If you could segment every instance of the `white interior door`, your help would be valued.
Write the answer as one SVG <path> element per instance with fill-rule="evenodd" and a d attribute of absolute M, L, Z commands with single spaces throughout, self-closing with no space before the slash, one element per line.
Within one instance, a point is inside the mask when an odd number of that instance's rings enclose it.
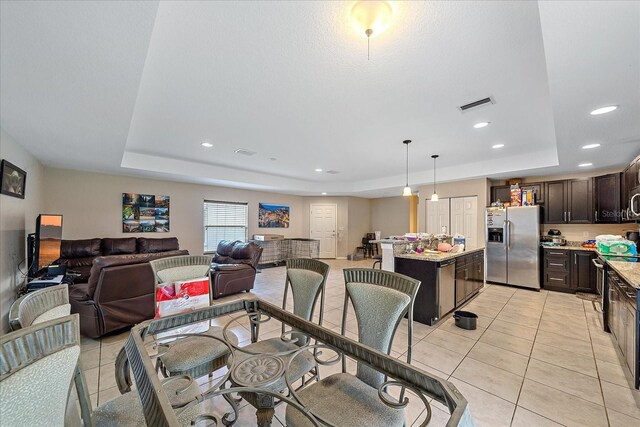
<path fill-rule="evenodd" d="M 460 197 L 455 197 L 457 198 L 452 198 L 450 203 L 451 209 L 450 213 L 451 217 L 451 235 L 459 234 L 461 235 L 465 235 L 464 224 L 464 198 Z"/>
<path fill-rule="evenodd" d="M 474 248 L 478 247 L 477 237 L 478 225 L 478 207 L 477 196 L 472 196 L 468 197 L 464 197 L 463 204 L 463 213 L 464 235 L 466 239 L 466 247 L 470 248 Z"/>
<path fill-rule="evenodd" d="M 320 240 L 319 258 L 336 258 L 336 241 L 337 219 L 337 204 L 311 204 L 310 209 L 310 238 Z"/>
<path fill-rule="evenodd" d="M 446 227 L 447 233 L 449 232 L 450 226 L 449 198 L 444 198 L 434 202 L 426 198 L 426 232 L 432 234 L 440 234 L 442 231 L 442 227 Z"/>

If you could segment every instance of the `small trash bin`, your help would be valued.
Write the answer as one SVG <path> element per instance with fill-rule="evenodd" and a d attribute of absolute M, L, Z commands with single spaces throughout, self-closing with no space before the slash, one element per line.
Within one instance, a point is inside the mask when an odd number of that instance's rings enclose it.
<path fill-rule="evenodd" d="M 455 311 L 453 316 L 455 320 L 455 324 L 456 326 L 466 330 L 475 330 L 477 326 L 477 322 L 478 316 L 474 313 L 466 311 Z"/>

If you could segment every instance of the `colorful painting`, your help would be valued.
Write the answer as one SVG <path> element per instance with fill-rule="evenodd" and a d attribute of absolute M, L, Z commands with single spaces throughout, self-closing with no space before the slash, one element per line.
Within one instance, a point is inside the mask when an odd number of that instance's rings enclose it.
<path fill-rule="evenodd" d="M 290 216 L 290 210 L 289 206 L 259 203 L 259 212 L 258 225 L 262 228 L 289 228 Z"/>
<path fill-rule="evenodd" d="M 122 217 L 123 233 L 156 232 L 170 232 L 170 196 L 158 195 L 152 195 L 129 193 L 122 193 Z"/>

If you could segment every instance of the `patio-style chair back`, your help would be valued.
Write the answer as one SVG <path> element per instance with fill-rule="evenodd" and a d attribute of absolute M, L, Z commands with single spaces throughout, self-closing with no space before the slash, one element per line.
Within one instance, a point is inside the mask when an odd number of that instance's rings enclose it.
<path fill-rule="evenodd" d="M 208 276 L 211 264 L 211 256 L 186 255 L 163 258 L 155 260 L 149 262 L 153 271 L 156 284 L 193 279 Z"/>
<path fill-rule="evenodd" d="M 312 320 L 315 307 L 320 296 L 320 301 L 319 324 L 322 324 L 323 315 L 326 283 L 330 269 L 329 265 L 314 259 L 300 258 L 302 259 L 290 259 L 286 260 L 286 265 L 287 269 L 283 302 L 283 309 L 286 309 L 288 292 L 290 287 L 293 298 L 293 313 L 309 321 Z M 299 337 L 297 344 L 302 345 L 306 344 L 306 337 Z"/>
<path fill-rule="evenodd" d="M 79 315 L 75 314 L 37 324 L 0 336 L 0 407 L 0 418 L 2 426 L 24 426 L 65 425 L 65 418 L 68 394 L 71 382 L 76 374 L 80 351 Z"/>
<path fill-rule="evenodd" d="M 415 297 L 421 282 L 411 278 L 397 273 L 380 270 L 355 268 L 344 270 L 346 288 L 342 324 L 342 335 L 346 334 L 346 324 L 349 301 L 352 302 L 357 320 L 359 339 L 361 343 L 380 351 L 389 354 L 395 333 L 403 317 L 408 314 L 408 347 L 407 362 L 411 363 L 411 353 L 413 326 L 412 322 Z M 373 387 L 377 387 L 384 382 L 384 375 L 371 368 L 359 363 L 356 376 L 364 382 Z M 346 372 L 346 362 L 343 358 L 343 372 Z"/>
<path fill-rule="evenodd" d="M 44 322 L 69 315 L 71 307 L 69 303 L 69 298 L 68 287 L 65 283 L 64 285 L 57 285 L 32 292 L 26 295 L 23 300 L 19 303 L 18 310 L 18 319 L 20 327 L 24 328 L 35 324 Z"/>

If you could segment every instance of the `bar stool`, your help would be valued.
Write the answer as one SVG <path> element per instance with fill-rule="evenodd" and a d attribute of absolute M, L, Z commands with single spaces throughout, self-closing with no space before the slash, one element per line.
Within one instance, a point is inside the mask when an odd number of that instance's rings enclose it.
<path fill-rule="evenodd" d="M 374 269 L 376 268 L 376 264 L 378 264 L 380 269 L 382 269 L 381 263 L 382 261 L 382 255 L 376 255 L 371 258 L 375 260 L 372 266 L 373 270 Z"/>

